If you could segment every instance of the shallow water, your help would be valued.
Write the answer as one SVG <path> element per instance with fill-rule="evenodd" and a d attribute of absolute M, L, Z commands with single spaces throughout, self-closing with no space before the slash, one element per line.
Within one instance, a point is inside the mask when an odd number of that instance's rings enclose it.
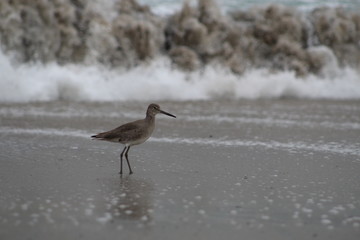
<path fill-rule="evenodd" d="M 159 102 L 163 109 L 177 115 L 177 120 L 163 116 L 157 116 L 157 129 L 147 143 L 132 148 L 129 157 L 135 174 L 130 176 L 125 174 L 121 179 L 117 173 L 119 167 L 118 158 L 122 147 L 115 144 L 89 140 L 91 134 L 110 129 L 123 123 L 143 117 L 147 103 L 141 102 L 78 103 L 56 102 L 24 104 L 1 104 L 0 109 L 0 154 L 1 158 L 0 181 L 0 239 L 19 239 L 26 236 L 32 239 L 97 238 L 112 238 L 120 235 L 125 238 L 167 239 L 216 239 L 223 237 L 238 239 L 239 234 L 249 238 L 288 239 L 290 235 L 295 239 L 315 238 L 324 239 L 357 239 L 360 231 L 360 194 L 359 189 L 360 151 L 359 135 L 360 129 L 360 106 L 358 101 L 319 101 L 289 100 Z"/>

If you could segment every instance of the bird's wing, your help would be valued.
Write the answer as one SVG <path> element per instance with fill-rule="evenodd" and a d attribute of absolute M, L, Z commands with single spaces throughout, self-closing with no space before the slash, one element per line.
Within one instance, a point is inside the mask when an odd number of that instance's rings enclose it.
<path fill-rule="evenodd" d="M 91 137 L 94 138 L 104 140 L 110 140 L 115 139 L 120 142 L 124 141 L 128 141 L 130 137 L 135 138 L 140 136 L 142 132 L 140 130 L 142 126 L 140 123 L 142 122 L 140 121 L 135 121 L 120 126 L 116 128 L 106 132 L 103 132 L 93 136 Z"/>

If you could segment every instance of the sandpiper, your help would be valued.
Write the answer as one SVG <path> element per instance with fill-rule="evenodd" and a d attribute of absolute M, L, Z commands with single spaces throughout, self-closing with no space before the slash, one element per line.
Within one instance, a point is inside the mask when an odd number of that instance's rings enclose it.
<path fill-rule="evenodd" d="M 134 173 L 133 172 L 130 165 L 128 157 L 128 153 L 131 146 L 140 144 L 146 141 L 151 135 L 155 127 L 155 115 L 160 113 L 176 118 L 176 116 L 162 110 L 161 110 L 159 105 L 154 103 L 149 105 L 147 110 L 145 119 L 135 121 L 127 123 L 109 131 L 96 134 L 90 137 L 94 139 L 102 140 L 124 144 L 125 146 L 123 150 L 120 155 L 120 174 L 123 174 L 122 168 L 123 158 L 124 152 L 126 158 L 129 169 L 130 174 Z"/>

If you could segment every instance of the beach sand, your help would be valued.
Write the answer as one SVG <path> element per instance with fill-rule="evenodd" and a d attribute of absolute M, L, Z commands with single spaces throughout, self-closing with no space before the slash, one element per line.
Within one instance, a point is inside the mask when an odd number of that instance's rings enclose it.
<path fill-rule="evenodd" d="M 0 239 L 227 239 L 360 239 L 360 105 L 358 101 L 285 100 L 168 102 L 159 102 L 163 109 L 177 115 L 177 119 L 161 116 L 157 116 L 157 127 L 151 139 L 142 145 L 132 147 L 128 155 L 135 174 L 129 176 L 126 164 L 124 176 L 119 176 L 119 155 L 123 147 L 116 144 L 91 140 L 91 135 L 143 117 L 148 103 L 82 103 L 60 102 L 0 105 L 0 165 Z"/>

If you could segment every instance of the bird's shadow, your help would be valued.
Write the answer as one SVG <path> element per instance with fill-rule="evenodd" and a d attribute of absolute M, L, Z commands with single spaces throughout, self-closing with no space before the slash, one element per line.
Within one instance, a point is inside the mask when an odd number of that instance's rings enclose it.
<path fill-rule="evenodd" d="M 128 175 L 114 179 L 108 179 L 107 187 L 109 186 L 108 192 L 106 198 L 106 204 L 108 207 L 108 211 L 111 213 L 113 220 L 139 220 L 145 223 L 152 220 L 153 205 L 153 201 L 151 195 L 153 191 L 153 184 L 146 180 L 141 178 L 137 178 L 132 175 Z"/>

